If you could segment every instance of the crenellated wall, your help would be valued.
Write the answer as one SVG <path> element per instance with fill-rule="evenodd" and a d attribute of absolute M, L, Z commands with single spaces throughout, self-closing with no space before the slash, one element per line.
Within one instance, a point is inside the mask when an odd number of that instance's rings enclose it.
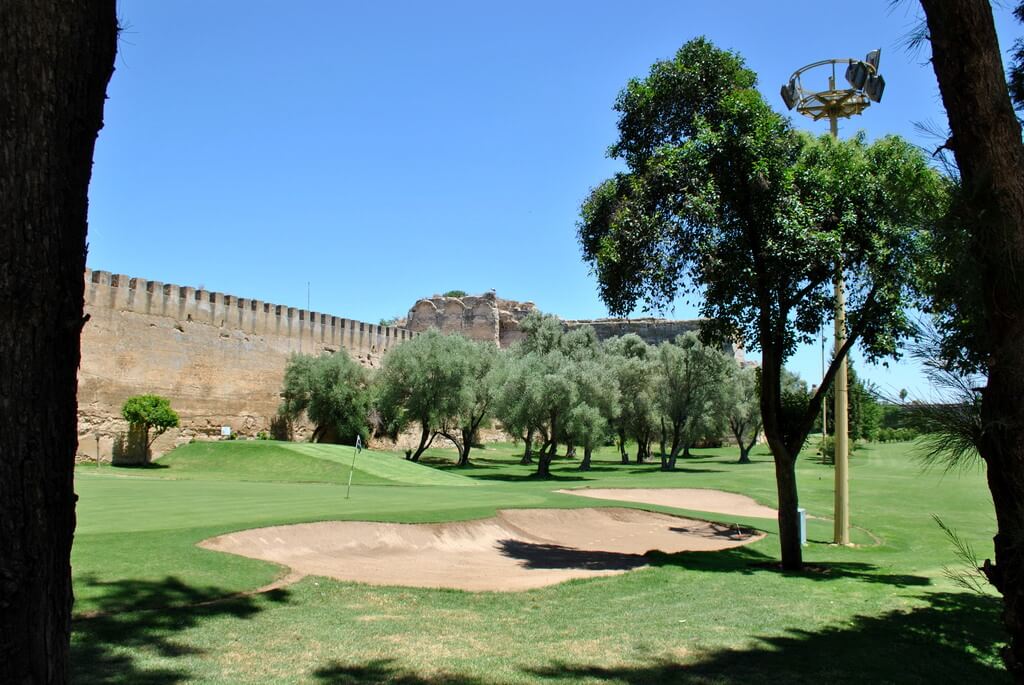
<path fill-rule="evenodd" d="M 375 366 L 388 349 L 415 335 L 408 330 L 371 324 L 252 299 L 105 272 L 85 270 L 85 312 L 90 316 L 82 335 L 82 357 L 79 375 L 79 453 L 95 457 L 97 435 L 102 458 L 109 458 L 116 438 L 127 428 L 119 413 L 125 398 L 147 392 L 168 397 L 181 418 L 182 427 L 160 438 L 154 446 L 155 455 L 192 436 L 219 434 L 221 426 L 231 426 L 236 433 L 249 436 L 268 429 L 279 404 L 284 368 L 292 353 L 316 354 L 344 350 L 364 365 Z"/>

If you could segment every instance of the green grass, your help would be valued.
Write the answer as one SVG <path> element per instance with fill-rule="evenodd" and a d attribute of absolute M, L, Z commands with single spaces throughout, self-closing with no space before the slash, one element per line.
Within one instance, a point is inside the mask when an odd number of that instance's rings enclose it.
<path fill-rule="evenodd" d="M 364 450 L 353 458 L 354 448 L 345 446 L 267 441 L 227 441 L 223 442 L 195 442 L 181 446 L 147 467 L 113 467 L 115 473 L 128 476 L 170 479 L 226 480 L 241 482 L 257 481 L 315 483 L 347 483 L 350 467 L 354 463 L 352 484 L 439 485 L 447 486 L 476 485 L 474 480 L 456 474 L 446 473 L 408 461 L 394 453 Z"/>
<path fill-rule="evenodd" d="M 997 658 L 999 602 L 993 597 L 959 592 L 942 570 L 957 563 L 952 548 L 929 515 L 937 513 L 985 555 L 995 524 L 982 473 L 922 474 L 907 445 L 883 445 L 858 451 L 852 461 L 851 493 L 855 540 L 863 546 L 848 549 L 830 546 L 831 523 L 822 517 L 811 521 L 805 557 L 819 572 L 784 575 L 773 568 L 779 545 L 773 520 L 737 519 L 768 531 L 765 541 L 729 552 L 650 555 L 652 567 L 615 577 L 577 581 L 523 593 L 485 593 L 374 587 L 313 577 L 274 592 L 223 600 L 228 595 L 265 585 L 284 571 L 274 565 L 196 548 L 194 543 L 218 533 L 279 523 L 337 519 L 421 522 L 485 517 L 499 508 L 609 506 L 613 503 L 553 493 L 573 487 L 712 487 L 746 494 L 771 507 L 776 503 L 771 459 L 761 449 L 750 466 L 736 466 L 733 449 L 701 451 L 674 473 L 659 473 L 655 464 L 621 466 L 612 449 L 601 450 L 590 473 L 578 473 L 575 462 L 557 459 L 551 481 L 532 479 L 532 467 L 517 465 L 519 448 L 504 445 L 473 451 L 474 466 L 456 470 L 451 450 L 431 450 L 422 467 L 396 455 L 362 452 L 351 499 L 344 499 L 350 450 L 312 445 L 231 442 L 189 445 L 159 460 L 165 468 L 125 470 L 82 466 L 78 469 L 79 522 L 73 559 L 77 603 L 73 642 L 76 683 L 270 682 L 294 683 L 641 683 L 1008 682 Z M 797 466 L 802 503 L 813 516 L 830 517 L 832 470 L 806 458 Z"/>

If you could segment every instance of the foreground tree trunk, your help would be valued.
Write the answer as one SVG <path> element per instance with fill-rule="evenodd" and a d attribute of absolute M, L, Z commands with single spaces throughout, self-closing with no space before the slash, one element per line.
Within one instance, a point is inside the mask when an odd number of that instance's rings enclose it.
<path fill-rule="evenodd" d="M 622 464 L 629 464 L 629 456 L 626 450 L 626 434 L 624 430 L 620 430 L 618 434 L 619 438 L 618 442 L 620 454 L 620 460 Z"/>
<path fill-rule="evenodd" d="M 77 441 L 76 380 L 83 312 L 87 195 L 96 135 L 101 126 L 106 87 L 113 70 L 117 31 L 114 0 L 13 0 L 0 3 L 0 254 L 0 500 L 0 683 L 62 683 L 68 681 L 71 602 L 70 553 L 75 524 L 73 470 Z"/>
<path fill-rule="evenodd" d="M 994 539 L 995 565 L 986 560 L 985 573 L 1004 598 L 1003 622 L 1011 638 L 1003 659 L 1016 682 L 1024 682 L 1024 399 L 1024 225 L 1024 151 L 1019 123 L 1010 100 L 990 4 L 979 0 L 923 0 L 933 52 L 933 64 L 953 136 L 948 144 L 955 156 L 966 195 L 977 221 L 971 224 L 972 246 L 979 260 L 985 309 L 984 316 L 989 346 L 988 382 L 982 393 L 982 443 L 979 450 L 987 466 L 987 477 L 996 513 L 997 533 Z"/>

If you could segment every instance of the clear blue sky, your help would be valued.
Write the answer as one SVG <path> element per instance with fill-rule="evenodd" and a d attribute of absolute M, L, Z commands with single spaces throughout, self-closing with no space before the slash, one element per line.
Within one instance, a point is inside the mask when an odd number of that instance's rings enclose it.
<path fill-rule="evenodd" d="M 318 311 L 371 322 L 405 313 L 417 298 L 455 288 L 477 293 L 493 288 L 503 297 L 534 301 L 541 309 L 570 319 L 607 316 L 574 237 L 579 204 L 590 188 L 620 168 L 604 156 L 616 133 L 612 102 L 624 84 L 698 34 L 741 53 L 759 76 L 763 93 L 782 110 L 777 89 L 797 66 L 828 57 L 859 57 L 880 46 L 887 87 L 883 102 L 840 128 L 843 136 L 862 128 L 872 137 L 894 132 L 933 148 L 914 128 L 915 121 L 946 125 L 926 51 L 914 53 L 904 48 L 904 37 L 916 22 L 916 3 L 748 2 L 314 2 L 121 0 L 119 14 L 124 27 L 97 150 L 90 196 L 89 267 L 303 307 L 310 282 L 311 306 Z M 903 386 L 922 397 L 929 393 L 915 369 L 903 364 L 884 369 L 860 365 L 861 372 L 894 395 Z M 801 351 L 790 365 L 811 383 L 821 375 L 817 347 Z M 997 10 L 1004 50 L 1020 32 L 1006 6 Z M 696 311 L 681 303 L 670 316 L 689 319 Z M 828 126 L 801 119 L 796 125 L 823 133 Z"/>

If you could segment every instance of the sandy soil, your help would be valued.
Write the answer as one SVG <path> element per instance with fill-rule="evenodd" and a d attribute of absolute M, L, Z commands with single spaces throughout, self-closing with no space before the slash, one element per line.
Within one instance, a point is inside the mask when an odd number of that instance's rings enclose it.
<path fill-rule="evenodd" d="M 645 551 L 712 551 L 741 546 L 764 536 L 730 526 L 632 509 L 610 508 L 578 509 L 521 509 L 501 511 L 492 519 L 436 524 L 405 524 L 358 522 L 325 522 L 255 529 L 214 537 L 199 544 L 205 548 L 280 563 L 298 573 L 382 585 L 462 589 L 474 591 L 519 591 L 558 583 L 566 580 L 623 573 L 646 565 Z"/>
<path fill-rule="evenodd" d="M 560 490 L 556 492 L 598 499 L 661 505 L 675 508 L 756 518 L 777 518 L 777 510 L 761 505 L 751 498 L 743 495 L 708 489 L 677 488 L 667 489 L 598 489 L 583 488 L 585 489 Z"/>

